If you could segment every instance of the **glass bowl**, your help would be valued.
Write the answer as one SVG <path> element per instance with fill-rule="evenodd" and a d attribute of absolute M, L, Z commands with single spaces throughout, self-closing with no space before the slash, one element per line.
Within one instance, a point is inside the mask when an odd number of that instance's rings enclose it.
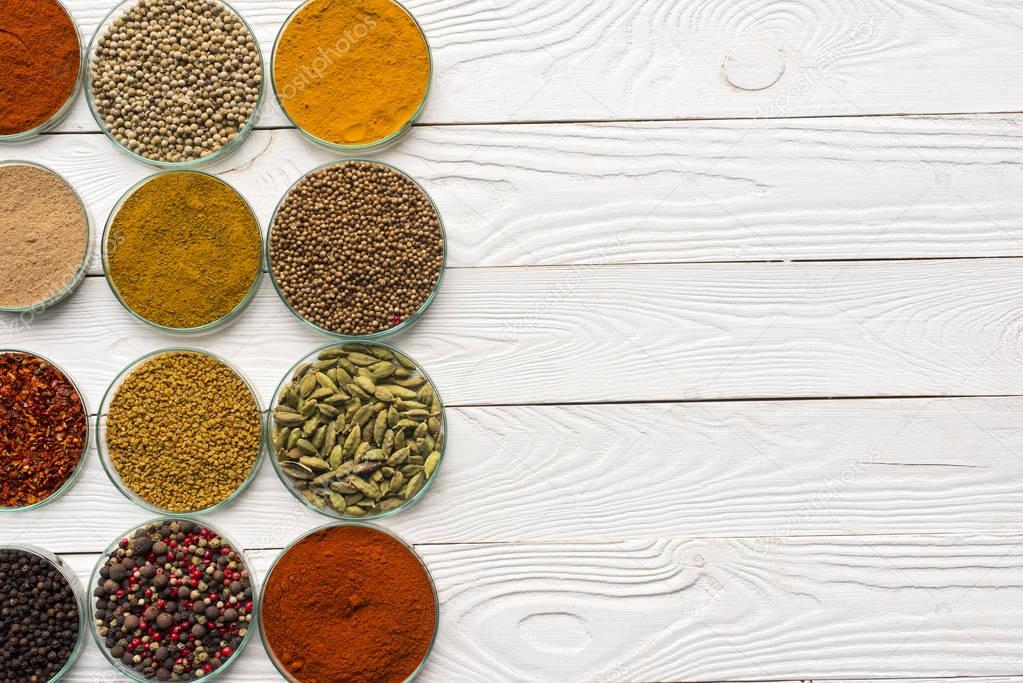
<path fill-rule="evenodd" d="M 217 355 L 198 349 L 186 347 L 177 347 L 158 350 L 145 355 L 128 365 L 117 377 L 104 394 L 99 412 L 96 417 L 96 438 L 100 461 L 107 476 L 120 493 L 139 506 L 155 513 L 173 516 L 183 516 L 215 511 L 224 508 L 240 496 L 253 481 L 259 469 L 264 449 L 265 427 L 263 420 L 263 410 L 259 395 L 252 382 L 233 365 Z M 250 391 L 260 416 L 260 426 L 259 446 L 251 469 L 244 481 L 226 499 L 205 508 L 184 512 L 170 511 L 159 507 L 141 497 L 122 480 L 111 458 L 106 440 L 109 408 L 120 387 L 128 376 L 142 365 L 155 357 L 170 353 L 194 353 L 203 355 L 226 365 L 243 381 Z"/>
<path fill-rule="evenodd" d="M 441 395 L 434 382 L 418 363 L 394 347 L 377 342 L 336 342 L 318 348 L 295 364 L 284 377 L 277 387 L 268 411 L 267 424 L 264 430 L 266 437 L 269 457 L 278 476 L 288 491 L 311 510 L 329 516 L 344 520 L 361 521 L 377 520 L 395 515 L 409 508 L 424 497 L 440 474 L 443 463 L 448 437 L 446 418 L 446 411 Z M 273 414 L 286 388 L 291 383 L 296 372 L 306 364 L 317 362 L 320 354 L 329 349 L 338 348 L 349 344 L 372 348 L 380 348 L 402 356 L 414 364 L 418 373 L 424 377 L 433 390 L 440 407 L 440 430 L 437 449 L 441 455 L 435 471 L 423 484 L 418 492 L 395 509 L 357 516 L 344 514 L 327 505 L 321 508 L 316 506 L 307 499 L 283 470 L 278 460 L 276 447 L 273 441 L 275 428 Z"/>
<path fill-rule="evenodd" d="M 87 67 L 84 61 L 83 43 L 79 27 L 74 17 L 62 0 L 56 0 L 70 19 L 75 31 L 79 46 L 79 69 L 78 76 L 72 89 L 62 106 L 48 119 L 40 125 L 26 131 L 4 135 L 0 135 L 0 143 L 19 144 L 29 141 L 54 128 L 64 120 L 71 110 L 84 82 L 84 73 Z"/>
<path fill-rule="evenodd" d="M 61 373 L 74 389 L 79 398 L 85 418 L 85 435 L 82 452 L 78 462 L 73 471 L 64 483 L 55 491 L 44 499 L 33 504 L 19 507 L 0 507 L 0 514 L 33 510 L 55 501 L 69 491 L 80 476 L 88 457 L 92 434 L 90 423 L 88 406 L 84 395 L 79 386 L 67 372 L 57 364 L 48 358 L 33 352 L 17 349 L 0 349 L 0 355 L 12 353 L 23 354 L 41 359 Z"/>
<path fill-rule="evenodd" d="M 408 683 L 421 674 L 431 655 L 435 645 L 440 623 L 440 602 L 434 579 L 426 563 L 413 546 L 398 535 L 375 524 L 352 520 L 352 521 L 326 523 L 310 531 L 293 541 L 277 555 L 266 574 L 263 584 L 264 588 L 269 584 L 271 576 L 279 561 L 298 544 L 307 538 L 319 532 L 330 528 L 351 526 L 368 528 L 386 535 L 402 544 L 420 563 L 429 581 L 433 593 L 435 608 L 435 625 L 431 641 L 422 660 L 414 671 L 406 678 L 404 683 Z M 263 622 L 265 615 L 263 602 L 265 595 L 265 590 L 260 596 L 260 603 L 257 615 L 262 642 L 269 658 L 283 678 L 291 683 L 303 683 L 291 675 L 279 660 L 268 641 Z"/>
<path fill-rule="evenodd" d="M 77 640 L 69 658 L 62 668 L 46 683 L 55 683 L 66 677 L 75 665 L 84 648 L 86 640 L 86 633 L 89 629 L 90 609 L 85 592 L 77 574 L 58 556 L 46 550 L 30 544 L 16 543 L 0 544 L 0 550 L 17 550 L 35 555 L 43 559 L 56 568 L 67 581 L 73 591 L 78 608 L 79 616 L 79 627 Z"/>
<path fill-rule="evenodd" d="M 235 320 L 254 298 L 259 288 L 265 263 L 264 258 L 265 250 L 262 231 L 258 229 L 260 242 L 259 251 L 259 262 L 256 275 L 247 293 L 235 307 L 221 318 L 197 327 L 187 328 L 174 328 L 165 326 L 145 318 L 130 307 L 122 297 L 110 274 L 110 249 L 108 245 L 110 231 L 117 216 L 125 203 L 136 191 L 157 178 L 171 174 L 184 172 L 202 175 L 222 183 L 236 193 L 251 214 L 258 228 L 259 220 L 247 199 L 228 182 L 209 173 L 193 170 L 175 170 L 156 173 L 140 181 L 125 192 L 111 210 L 104 228 L 101 241 L 101 256 L 105 280 L 120 305 L 134 317 L 151 327 L 165 333 L 184 336 L 199 336 L 217 330 Z"/>
<path fill-rule="evenodd" d="M 86 244 L 78 266 L 70 280 L 54 294 L 39 302 L 24 307 L 8 307 L 0 306 L 0 312 L 22 314 L 29 313 L 34 316 L 59 303 L 72 294 L 82 282 L 87 274 L 92 250 L 94 236 L 89 214 L 79 194 L 66 178 L 52 169 L 44 165 L 32 162 L 20 160 L 0 161 L 0 167 L 13 166 L 25 166 L 37 168 L 49 172 L 58 178 L 64 184 L 77 200 L 82 212 L 86 231 Z"/>
<path fill-rule="evenodd" d="M 256 574 L 242 547 L 217 527 L 205 521 L 198 520 L 186 515 L 166 515 L 134 526 L 118 536 L 103 552 L 97 562 L 90 577 L 89 590 L 91 595 L 98 583 L 99 573 L 111 555 L 119 546 L 121 540 L 132 537 L 135 532 L 150 525 L 176 521 L 190 523 L 214 532 L 232 548 L 236 550 L 244 568 L 248 573 L 251 585 L 253 606 L 252 617 L 245 635 L 233 653 L 220 668 L 207 675 L 192 680 L 210 681 L 220 677 L 239 660 L 245 648 L 252 639 L 253 633 L 258 622 L 259 600 Z M 95 617 L 95 601 L 90 600 L 88 611 L 91 631 L 95 642 L 105 658 L 115 670 L 127 678 L 138 683 L 150 683 L 157 678 L 147 679 L 112 656 L 99 632 Z"/>
<path fill-rule="evenodd" d="M 312 0 L 305 0 L 289 16 L 279 31 L 273 47 L 271 71 L 269 77 L 276 101 L 290 123 L 306 138 L 343 155 L 358 155 L 379 152 L 395 144 L 408 134 L 424 110 L 430 94 L 433 77 L 433 60 L 432 49 L 426 34 L 421 25 L 412 13 L 401 3 L 396 0 L 390 0 L 410 17 L 422 36 L 427 51 L 428 67 L 426 89 L 418 108 L 398 130 L 374 142 L 363 144 L 341 144 L 322 139 L 300 127 L 288 111 L 276 82 L 274 66 L 276 65 L 278 48 L 282 37 L 292 22 Z"/>
<path fill-rule="evenodd" d="M 269 225 L 264 243 L 266 251 L 264 261 L 270 276 L 270 280 L 280 299 L 292 314 L 314 329 L 329 336 L 354 342 L 378 339 L 395 334 L 412 326 L 425 314 L 436 298 L 443 282 L 447 265 L 448 243 L 444 221 L 435 201 L 419 182 L 394 165 L 374 160 L 353 158 L 340 161 L 328 162 L 309 171 L 291 185 L 276 206 Z M 441 236 L 444 246 L 444 253 L 439 275 L 431 293 L 417 311 L 396 325 L 386 329 L 363 335 L 345 335 L 321 327 L 308 320 L 294 308 L 277 281 L 273 266 L 271 242 L 272 233 L 279 213 L 285 201 L 300 183 L 309 176 L 322 170 L 337 165 L 356 162 L 367 163 L 387 167 L 396 172 L 413 183 L 429 201 L 438 218 Z"/>
<path fill-rule="evenodd" d="M 234 139 L 213 152 L 199 159 L 177 162 L 163 161 L 143 156 L 125 146 L 113 135 L 95 104 L 93 94 L 94 89 L 91 68 L 100 41 L 112 24 L 140 0 L 123 0 L 111 10 L 98 26 L 88 46 L 84 70 L 86 71 L 85 84 L 86 97 L 89 108 L 98 126 L 120 151 L 139 162 L 166 169 L 190 169 L 199 167 L 221 160 L 238 149 L 254 128 L 265 95 L 266 67 L 261 48 L 256 34 L 241 13 L 224 0 L 211 0 L 225 8 L 239 19 L 248 32 L 252 35 L 260 63 L 261 80 L 252 115 L 239 130 Z"/>

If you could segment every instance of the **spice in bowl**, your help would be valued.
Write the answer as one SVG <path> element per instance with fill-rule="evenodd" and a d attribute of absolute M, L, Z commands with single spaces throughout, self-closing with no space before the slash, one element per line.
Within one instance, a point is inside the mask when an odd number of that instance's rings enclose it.
<path fill-rule="evenodd" d="M 170 350 L 155 354 L 130 367 L 109 390 L 100 416 L 101 454 L 115 484 L 150 508 L 172 512 L 198 512 L 226 502 L 240 492 L 253 476 L 261 449 L 261 412 L 253 390 L 226 362 L 193 350 Z"/>
<path fill-rule="evenodd" d="M 122 537 L 101 561 L 93 577 L 95 604 L 93 615 L 97 641 L 109 660 L 139 679 L 163 681 L 190 681 L 204 679 L 232 664 L 245 644 L 254 612 L 254 590 L 248 567 L 239 549 L 212 528 L 182 518 L 153 521 Z"/>
<path fill-rule="evenodd" d="M 83 460 L 88 442 L 87 413 L 82 399 L 74 383 L 58 368 L 41 357 L 21 352 L 2 352 L 0 356 L 0 510 L 30 507 L 49 500 L 69 485 Z"/>
<path fill-rule="evenodd" d="M 420 670 L 431 650 L 438 623 L 438 601 L 429 571 L 415 552 L 403 542 L 374 526 L 349 524 L 318 529 L 293 544 L 278 557 L 268 576 L 261 606 L 261 632 L 267 649 L 276 667 L 293 683 L 403 683 Z"/>
<path fill-rule="evenodd" d="M 92 107 L 101 126 L 124 148 L 147 161 L 168 164 L 195 162 L 216 153 L 249 129 L 260 100 L 262 81 L 262 59 L 254 36 L 240 16 L 219 0 L 127 0 L 98 31 L 91 50 L 89 93 Z"/>
<path fill-rule="evenodd" d="M 445 439 L 443 405 L 433 384 L 412 360 L 395 350 L 381 345 L 347 344 L 322 348 L 310 361 L 301 363 L 279 389 L 272 414 L 273 427 L 271 437 L 277 469 L 290 488 L 312 507 L 336 516 L 355 517 L 379 516 L 399 510 L 424 493 L 433 481 L 441 462 Z"/>
<path fill-rule="evenodd" d="M 296 10 L 282 29 L 275 46 L 273 76 L 276 94 L 285 112 L 297 127 L 316 140 L 337 147 L 364 148 L 385 141 L 408 128 L 422 109 L 428 92 L 431 73 L 430 50 L 422 30 L 405 8 L 393 0 L 310 0 Z"/>
<path fill-rule="evenodd" d="M 89 225 L 87 215 L 77 194 L 62 177 L 50 170 L 33 164 L 14 162 L 0 165 L 0 286 L 0 310 L 15 311 L 50 305 L 71 293 L 84 277 L 89 248 Z M 0 30 L 0 43 L 4 34 Z"/>
<path fill-rule="evenodd" d="M 77 90 L 81 68 L 81 46 L 74 20 L 58 0 L 9 0 L 0 3 L 0 117 L 0 136 L 16 136 L 34 131 L 39 132 L 59 122 L 61 112 L 66 111 Z"/>
<path fill-rule="evenodd" d="M 66 574 L 52 560 L 35 551 L 18 547 L 0 547 L 0 660 L 0 680 L 5 683 L 48 682 L 70 667 L 78 656 L 83 614 L 70 571 Z"/>
<path fill-rule="evenodd" d="M 319 329 L 336 335 L 365 336 L 393 332 L 426 309 L 439 285 L 445 261 L 445 238 L 441 220 L 432 201 L 416 182 L 391 166 L 375 162 L 349 161 L 330 165 L 311 172 L 295 184 L 282 200 L 273 219 L 268 240 L 273 281 L 284 301 L 297 315 Z"/>
<path fill-rule="evenodd" d="M 260 272 L 262 239 L 257 219 L 243 197 L 227 183 L 208 174 L 191 171 L 176 171 L 156 175 L 132 189 L 115 209 L 108 224 L 103 243 L 103 255 L 108 281 L 125 306 L 139 318 L 166 329 L 185 332 L 206 329 L 238 312 L 254 293 Z"/>

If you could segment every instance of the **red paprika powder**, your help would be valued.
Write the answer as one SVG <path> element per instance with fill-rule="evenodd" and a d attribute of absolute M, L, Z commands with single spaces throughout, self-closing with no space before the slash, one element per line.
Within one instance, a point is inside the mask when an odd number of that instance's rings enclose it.
<path fill-rule="evenodd" d="M 0 4 L 0 135 L 11 135 L 32 130 L 46 123 L 60 110 L 75 90 L 81 67 L 81 48 L 78 33 L 71 17 L 57 0 L 3 0 Z"/>
<path fill-rule="evenodd" d="M 74 473 L 83 456 L 88 436 L 86 409 L 74 385 L 61 371 L 40 357 L 20 352 L 0 353 L 0 508 L 23 507 L 41 502 L 59 490 Z"/>
<path fill-rule="evenodd" d="M 416 554 L 400 541 L 375 527 L 356 525 L 340 525 L 317 530 L 294 544 L 278 559 L 266 582 L 261 610 L 262 631 L 266 646 L 278 667 L 298 683 L 401 683 L 414 673 L 429 652 L 437 626 L 437 601 L 429 573 Z"/>

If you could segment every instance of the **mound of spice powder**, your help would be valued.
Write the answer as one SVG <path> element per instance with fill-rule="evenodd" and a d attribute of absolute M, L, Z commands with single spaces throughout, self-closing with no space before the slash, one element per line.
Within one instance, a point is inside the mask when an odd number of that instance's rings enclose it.
<path fill-rule="evenodd" d="M 88 438 L 87 413 L 82 400 L 70 379 L 60 370 L 40 357 L 22 352 L 0 353 L 0 508 L 15 508 L 37 504 L 55 494 L 71 478 L 83 457 Z"/>
<path fill-rule="evenodd" d="M 309 173 L 288 192 L 277 210 L 269 236 L 271 272 L 280 294 L 298 315 L 319 328 L 335 334 L 356 336 L 380 332 L 402 323 L 426 305 L 440 279 L 444 263 L 445 241 L 440 218 L 430 198 L 412 179 L 388 165 L 371 162 L 355 161 L 334 164 Z"/>
<path fill-rule="evenodd" d="M 117 388 L 107 410 L 105 444 L 110 462 L 126 487 L 154 507 L 171 512 L 194 512 L 208 508 L 229 498 L 249 479 L 262 448 L 260 409 L 250 387 L 232 368 L 222 361 L 195 351 L 171 351 L 152 356 L 130 371 Z"/>
<path fill-rule="evenodd" d="M 343 525 L 320 529 L 299 540 L 278 558 L 266 582 L 261 609 L 261 625 L 265 643 L 277 666 L 300 683 L 402 683 L 418 668 L 428 654 L 437 628 L 436 598 L 429 573 L 413 551 L 393 537 L 371 526 Z"/>
<path fill-rule="evenodd" d="M 103 245 L 107 277 L 124 304 L 142 319 L 163 327 L 185 330 L 201 327 L 219 321 L 237 308 L 253 290 L 260 272 L 262 238 L 257 220 L 243 198 L 227 183 L 204 173 L 180 171 L 156 175 L 134 190 L 121 205 L 111 220 Z"/>
<path fill-rule="evenodd" d="M 299 9 L 281 31 L 274 53 L 274 84 L 280 104 L 297 126 L 319 140 L 338 145 L 370 145 L 396 133 L 406 126 L 420 110 L 428 91 L 431 66 L 427 41 L 412 16 L 399 4 L 391 0 L 310 0 Z"/>
<path fill-rule="evenodd" d="M 6 0 L 0 3 L 0 135 L 13 135 L 30 131 L 44 125 L 56 115 L 75 92 L 81 68 L 81 49 L 79 37 L 73 21 L 58 0 Z"/>
<path fill-rule="evenodd" d="M 189 681 L 200 680 L 227 665 L 243 645 L 253 614 L 253 589 L 249 572 L 238 549 L 232 547 L 217 531 L 189 521 L 171 519 L 150 523 L 122 539 L 99 570 L 93 593 L 95 600 L 94 622 L 101 640 L 112 658 L 141 677 L 163 681 Z"/>
<path fill-rule="evenodd" d="M 44 683 L 51 680 L 71 659 L 80 635 L 80 610 L 73 587 L 61 571 L 49 560 L 33 552 L 15 548 L 1 548 L 0 553 L 0 683 Z"/>
<path fill-rule="evenodd" d="M 42 167 L 21 163 L 0 164 L 0 309 L 26 309 L 57 301 L 71 292 L 84 278 L 89 241 L 88 219 L 76 193 L 59 175 Z"/>

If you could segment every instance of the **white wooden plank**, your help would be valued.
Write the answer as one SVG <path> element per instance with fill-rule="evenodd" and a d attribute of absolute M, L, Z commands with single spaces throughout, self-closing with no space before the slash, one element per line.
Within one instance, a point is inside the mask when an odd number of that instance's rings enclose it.
<path fill-rule="evenodd" d="M 1018 349 L 1005 341 L 1016 337 L 1016 303 L 1006 295 L 1018 278 L 1018 259 L 790 264 L 729 264 L 451 270 L 433 307 L 414 328 L 394 341 L 420 361 L 435 379 L 448 402 L 455 405 L 780 397 L 1016 394 L 1023 383 L 1023 366 Z M 235 360 L 268 399 L 287 368 L 326 339 L 293 317 L 265 282 L 249 309 L 232 326 L 197 340 L 172 338 L 143 326 L 120 307 L 101 278 L 90 277 L 69 301 L 38 316 L 4 317 L 0 336 L 7 345 L 35 350 L 63 364 L 80 383 L 92 407 L 122 367 L 150 350 L 191 342 Z"/>
<path fill-rule="evenodd" d="M 1023 60 L 1017 47 L 1023 21 L 1023 7 L 1011 0 L 970 1 L 913 0 L 895 5 L 884 0 L 836 3 L 825 0 L 802 0 L 794 9 L 781 2 L 718 0 L 684 3 L 662 0 L 641 2 L 571 0 L 554 4 L 540 0 L 496 0 L 483 4 L 444 0 L 408 0 L 407 5 L 423 24 L 435 53 L 435 80 L 424 122 L 480 122 L 708 117 L 762 117 L 994 111 L 1019 110 L 1018 92 L 1023 88 Z M 298 0 L 236 0 L 235 5 L 253 25 L 268 61 L 276 33 Z M 114 3 L 110 0 L 72 0 L 71 8 L 88 37 Z M 94 130 L 96 126 L 82 99 L 63 130 Z M 260 124 L 281 125 L 286 122 L 270 96 Z M 748 90 L 768 83 L 781 70 L 780 79 L 764 90 Z"/>
<path fill-rule="evenodd" d="M 459 683 L 484 680 L 552 682 L 773 680 L 977 676 L 1011 676 L 1019 672 L 1023 626 L 1010 606 L 1023 599 L 1023 561 L 1019 536 L 913 536 L 791 538 L 762 552 L 749 539 L 632 541 L 626 543 L 418 545 L 434 576 L 442 603 L 440 635 L 423 680 Z M 274 680 L 257 643 L 227 680 Z M 94 645 L 69 680 L 83 682 L 105 674 Z M 79 555 L 68 559 L 86 576 L 97 558 Z M 265 569 L 273 554 L 261 553 L 253 559 Z"/>
<path fill-rule="evenodd" d="M 419 179 L 436 200 L 447 223 L 452 267 L 719 261 L 996 256 L 1023 256 L 1023 229 L 1016 217 L 1023 170 L 1017 162 L 1023 117 L 994 117 L 777 121 L 752 129 L 745 122 L 727 122 L 425 128 L 381 156 Z M 94 223 L 101 229 L 118 197 L 153 170 L 118 153 L 100 135 L 52 136 L 25 146 L 0 148 L 0 160 L 30 158 L 64 173 L 83 195 Z M 333 159 L 333 154 L 305 142 L 296 131 L 258 131 L 237 154 L 212 167 L 251 201 L 264 228 L 283 193 L 304 173 Z"/>
<path fill-rule="evenodd" d="M 408 511 L 386 521 L 391 528 L 420 543 L 617 541 L 677 537 L 752 537 L 765 549 L 791 535 L 997 533 L 1014 527 L 1023 490 L 1023 436 L 1017 428 L 1023 399 L 920 399 L 655 405 L 474 408 L 449 410 L 450 444 L 439 480 L 423 500 Z M 27 540 L 59 552 L 99 551 L 128 527 L 152 516 L 117 493 L 104 475 L 94 451 L 79 482 L 63 498 L 39 510 L 4 517 L 0 542 Z M 286 491 L 267 462 L 254 483 L 233 505 L 208 517 L 249 548 L 276 547 L 329 519 L 309 512 Z"/>

